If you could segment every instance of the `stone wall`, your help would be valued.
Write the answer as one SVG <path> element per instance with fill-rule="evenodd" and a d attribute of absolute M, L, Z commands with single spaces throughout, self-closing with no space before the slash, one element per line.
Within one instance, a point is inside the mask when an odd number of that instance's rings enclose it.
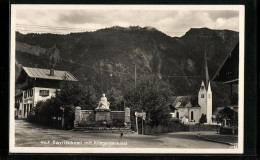
<path fill-rule="evenodd" d="M 111 111 L 111 117 L 112 119 L 123 120 L 125 119 L 125 111 Z"/>
<path fill-rule="evenodd" d="M 75 113 L 74 128 L 82 127 L 83 124 L 85 126 L 83 127 L 90 126 L 97 126 L 102 122 L 111 126 L 115 126 L 119 125 L 121 126 L 130 127 L 130 108 L 126 107 L 124 111 L 117 111 L 103 110 L 105 111 L 99 110 L 81 110 L 81 107 L 75 107 Z"/>

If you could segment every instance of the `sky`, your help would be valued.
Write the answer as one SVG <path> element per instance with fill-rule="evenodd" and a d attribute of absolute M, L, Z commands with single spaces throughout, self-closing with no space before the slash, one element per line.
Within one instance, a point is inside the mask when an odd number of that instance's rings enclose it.
<path fill-rule="evenodd" d="M 137 9 L 128 10 L 126 9 L 122 10 L 90 9 L 50 9 L 46 8 L 30 9 L 16 9 L 16 19 L 15 24 L 16 30 L 25 33 L 51 33 L 66 34 L 73 32 L 95 31 L 99 29 L 115 26 L 127 27 L 132 26 L 137 26 L 144 27 L 148 26 L 153 27 L 161 31 L 170 36 L 175 37 L 175 36 L 179 37 L 183 35 L 191 28 L 199 28 L 206 27 L 212 29 L 225 29 L 237 31 L 239 30 L 239 11 L 235 10 L 147 10 Z"/>

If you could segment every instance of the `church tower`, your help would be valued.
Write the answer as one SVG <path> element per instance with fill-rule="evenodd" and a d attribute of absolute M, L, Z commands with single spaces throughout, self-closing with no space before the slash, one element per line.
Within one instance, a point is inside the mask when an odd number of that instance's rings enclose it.
<path fill-rule="evenodd" d="M 205 83 L 204 85 L 204 81 L 202 81 L 198 95 L 198 103 L 201 108 L 200 115 L 205 114 L 207 115 L 207 123 L 211 123 L 212 121 L 212 94 L 211 87 L 209 79 L 208 68 L 207 64 L 206 49 L 205 50 L 205 55 L 204 53 L 205 59 Z"/>
<path fill-rule="evenodd" d="M 198 103 L 201 108 L 200 113 L 200 115 L 205 114 L 207 114 L 207 91 L 205 86 L 204 81 L 202 81 L 198 95 Z"/>
<path fill-rule="evenodd" d="M 212 121 L 212 94 L 210 82 L 209 81 L 207 92 L 207 115 L 206 113 L 207 117 L 207 123 L 211 123 Z"/>

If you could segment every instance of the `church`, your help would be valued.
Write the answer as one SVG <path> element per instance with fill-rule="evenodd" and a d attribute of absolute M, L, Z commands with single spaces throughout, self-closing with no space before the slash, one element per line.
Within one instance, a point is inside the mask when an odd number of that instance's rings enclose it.
<path fill-rule="evenodd" d="M 202 114 L 206 114 L 207 119 L 207 123 L 212 123 L 212 92 L 209 77 L 207 64 L 206 53 L 205 54 L 205 65 L 206 79 L 205 84 L 203 80 L 202 82 L 198 92 L 198 95 L 192 95 L 178 96 L 174 97 L 173 105 L 176 109 L 175 111 L 171 113 L 172 117 L 175 117 L 181 120 L 182 123 L 191 124 L 199 123 Z"/>

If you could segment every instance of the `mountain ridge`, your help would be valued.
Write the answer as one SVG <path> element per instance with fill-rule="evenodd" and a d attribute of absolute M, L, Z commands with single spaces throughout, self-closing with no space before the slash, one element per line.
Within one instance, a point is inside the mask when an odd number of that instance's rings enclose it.
<path fill-rule="evenodd" d="M 24 66 L 47 68 L 53 67 L 57 69 L 70 71 L 74 75 L 81 81 L 94 87 L 99 93 L 108 91 L 112 87 L 121 90 L 125 89 L 125 84 L 133 84 L 133 79 L 134 67 L 137 66 L 137 73 L 145 75 L 153 74 L 172 84 L 172 89 L 176 95 L 196 94 L 202 80 L 204 80 L 204 53 L 206 50 L 210 77 L 211 78 L 221 64 L 228 53 L 238 41 L 238 32 L 227 30 L 212 30 L 208 28 L 192 28 L 180 37 L 171 37 L 153 27 L 140 27 L 132 26 L 127 29 L 123 27 L 114 27 L 102 29 L 93 32 L 71 33 L 66 35 L 46 34 L 26 34 L 16 33 L 16 42 L 35 47 L 39 47 L 46 50 L 43 54 L 35 55 L 27 54 L 20 50 L 16 50 L 16 62 Z M 218 89 L 218 87 L 213 87 L 213 89 Z M 181 77 L 173 77 L 175 76 L 183 76 Z M 225 93 L 220 94 L 225 96 Z"/>

